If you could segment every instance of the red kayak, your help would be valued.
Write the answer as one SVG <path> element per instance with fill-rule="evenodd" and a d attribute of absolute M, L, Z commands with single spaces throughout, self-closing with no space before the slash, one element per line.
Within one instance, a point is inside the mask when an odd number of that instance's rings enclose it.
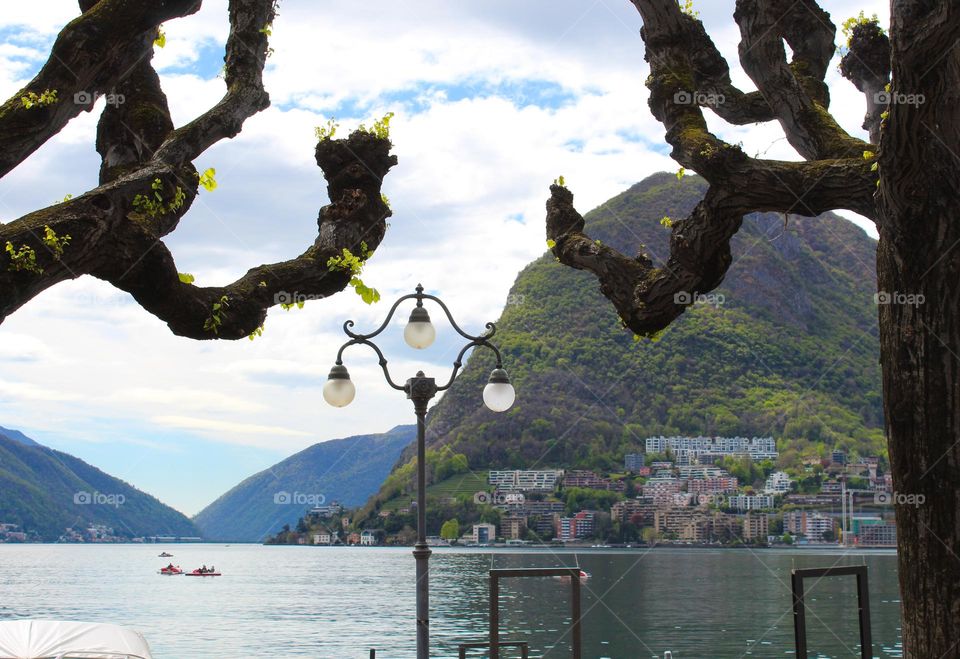
<path fill-rule="evenodd" d="M 194 571 L 184 574 L 187 576 L 205 577 L 209 577 L 222 576 L 221 572 L 212 572 L 210 571 L 204 572 L 199 569 L 195 569 Z"/>
<path fill-rule="evenodd" d="M 183 570 L 181 568 L 168 566 L 160 569 L 159 573 L 165 575 L 176 575 L 183 574 Z"/>

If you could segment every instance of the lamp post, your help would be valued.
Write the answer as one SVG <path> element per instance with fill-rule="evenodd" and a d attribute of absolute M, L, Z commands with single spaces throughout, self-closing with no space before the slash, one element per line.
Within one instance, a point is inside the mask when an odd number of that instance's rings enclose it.
<path fill-rule="evenodd" d="M 487 347 L 495 353 L 497 362 L 483 391 L 483 401 L 488 408 L 495 412 L 503 412 L 511 407 L 515 399 L 515 392 L 503 367 L 501 353 L 490 341 L 496 330 L 494 323 L 486 323 L 487 331 L 478 336 L 469 335 L 457 325 L 446 305 L 437 297 L 423 293 L 423 286 L 417 285 L 415 293 L 402 296 L 393 305 L 382 325 L 370 334 L 361 334 L 350 331 L 354 324 L 351 319 L 344 323 L 344 331 L 350 339 L 339 349 L 336 361 L 323 388 L 323 396 L 328 403 L 336 407 L 344 407 L 353 400 L 356 390 L 342 359 L 345 349 L 353 345 L 368 345 L 375 351 L 387 382 L 394 389 L 404 391 L 413 402 L 417 421 L 417 541 L 413 553 L 416 563 L 417 653 L 417 659 L 429 659 L 429 591 L 428 563 L 431 552 L 426 542 L 425 445 L 425 418 L 429 401 L 439 392 L 449 389 L 462 366 L 462 360 L 467 351 L 474 347 Z M 417 300 L 404 332 L 405 343 L 416 349 L 426 349 L 434 342 L 436 331 L 422 302 L 428 300 L 434 302 L 442 309 L 454 330 L 468 341 L 455 359 L 450 379 L 439 387 L 434 378 L 426 377 L 422 370 L 403 385 L 396 384 L 391 377 L 382 350 L 370 340 L 386 330 L 400 304 L 411 299 Z"/>

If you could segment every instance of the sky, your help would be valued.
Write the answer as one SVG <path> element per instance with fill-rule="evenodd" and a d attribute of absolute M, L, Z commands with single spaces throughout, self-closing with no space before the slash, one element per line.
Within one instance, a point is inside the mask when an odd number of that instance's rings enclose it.
<path fill-rule="evenodd" d="M 384 241 L 364 271 L 364 282 L 380 290 L 384 301 L 368 307 L 350 290 L 292 311 L 270 310 L 263 336 L 250 343 L 180 339 L 123 293 L 98 280 L 85 277 L 46 290 L 0 325 L 0 425 L 18 429 L 48 446 L 72 453 L 191 516 L 243 479 L 319 441 L 386 430 L 414 420 L 410 401 L 387 386 L 373 356 L 354 347 L 345 357 L 358 391 L 354 404 L 339 410 L 325 405 L 320 391 L 344 337 L 342 323 L 352 318 L 361 332 L 377 328 L 394 299 L 422 285 L 445 300 L 463 329 L 475 334 L 500 314 L 517 273 L 545 250 L 544 207 L 552 180 L 563 174 L 583 213 L 657 171 L 676 171 L 660 126 L 648 112 L 640 16 L 629 0 L 487 0 L 477 3 L 423 0 L 326 1 L 282 0 L 264 80 L 273 106 L 247 121 L 240 136 L 211 148 L 195 163 L 199 171 L 216 167 L 219 188 L 202 194 L 167 242 L 181 271 L 194 274 L 199 285 L 227 284 L 256 265 L 292 258 L 314 240 L 318 209 L 327 203 L 324 179 L 313 158 L 315 128 L 334 116 L 344 132 L 394 111 L 390 134 L 399 163 L 387 177 L 383 188 L 395 212 Z M 228 28 L 226 0 L 205 0 L 198 14 L 165 24 L 166 45 L 154 58 L 176 125 L 184 124 L 213 105 L 225 93 L 220 73 Z M 79 117 L 0 182 L 0 222 L 96 187 L 99 162 L 93 143 L 102 98 L 95 111 Z M 0 97 L 15 94 L 43 65 L 58 31 L 79 13 L 75 0 L 37 0 L 5 6 L 0 18 Z M 404 380 L 420 369 L 445 381 L 460 345 L 434 313 L 438 343 L 422 354 L 402 342 L 403 309 L 382 342 L 395 380 Z M 697 0 L 695 6 L 742 89 L 754 89 L 737 61 L 738 28 L 732 19 L 734 0 Z M 732 127 L 707 113 L 710 128 L 751 155 L 796 160 L 777 123 Z M 832 66 L 829 75 L 834 115 L 846 130 L 861 137 L 865 100 Z M 888 3 L 882 1 L 822 0 L 837 25 L 862 9 L 888 24 Z M 843 213 L 875 234 L 861 217 Z"/>

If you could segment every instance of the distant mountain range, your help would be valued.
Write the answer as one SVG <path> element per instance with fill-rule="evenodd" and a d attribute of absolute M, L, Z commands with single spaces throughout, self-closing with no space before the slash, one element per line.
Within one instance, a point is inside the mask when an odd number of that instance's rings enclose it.
<path fill-rule="evenodd" d="M 82 528 L 91 525 L 103 525 L 113 528 L 115 536 L 134 537 L 155 535 L 200 536 L 199 531 L 187 517 L 127 483 L 111 476 L 71 455 L 42 446 L 18 431 L 0 428 L 0 523 L 17 524 L 25 531 L 42 540 L 56 541 L 67 527 Z"/>
<path fill-rule="evenodd" d="M 518 276 L 497 326 L 496 339 L 517 392 L 517 404 L 505 414 L 493 414 L 476 402 L 494 364 L 485 350 L 477 353 L 428 418 L 428 443 L 433 447 L 447 446 L 468 456 L 471 468 L 583 467 L 618 470 L 624 453 L 642 448 L 645 437 L 663 434 L 775 436 L 787 460 L 799 453 L 841 447 L 866 455 L 885 455 L 877 330 L 875 241 L 846 219 L 830 214 L 816 218 L 756 213 L 747 217 L 732 244 L 733 264 L 722 286 L 686 311 L 657 341 L 639 341 L 624 329 L 593 275 L 561 266 L 549 252 L 528 265 Z M 585 215 L 588 234 L 628 255 L 646 252 L 659 265 L 668 256 L 671 231 L 660 224 L 663 217 L 684 218 L 705 194 L 706 184 L 700 177 L 655 174 Z"/>
<path fill-rule="evenodd" d="M 306 510 L 318 504 L 337 502 L 346 507 L 360 506 L 378 489 L 397 461 L 403 449 L 415 439 L 416 426 L 399 426 L 386 433 L 358 436 L 318 443 L 245 480 L 201 511 L 193 520 L 207 540 L 258 542 L 277 533 L 286 524 L 295 525 Z"/>
<path fill-rule="evenodd" d="M 15 430 L 5 428 L 0 425 L 0 437 L 4 437 L 21 443 L 30 446 L 39 446 L 39 443 L 23 434 L 22 432 Z"/>

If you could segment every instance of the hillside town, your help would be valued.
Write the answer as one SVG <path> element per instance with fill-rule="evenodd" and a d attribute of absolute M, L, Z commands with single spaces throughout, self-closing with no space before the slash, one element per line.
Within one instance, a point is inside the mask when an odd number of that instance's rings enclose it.
<path fill-rule="evenodd" d="M 659 437 L 647 438 L 642 451 L 624 454 L 621 472 L 607 473 L 584 469 L 495 470 L 457 474 L 428 490 L 428 523 L 432 544 L 457 544 L 471 546 L 560 544 L 576 546 L 631 546 L 661 544 L 716 546 L 768 546 L 782 544 L 813 547 L 836 545 L 866 548 L 895 548 L 897 532 L 893 518 L 891 477 L 879 456 L 853 456 L 838 448 L 825 457 L 808 457 L 794 465 L 779 465 L 780 456 L 773 437 Z M 384 505 L 358 529 L 350 513 L 337 504 L 313 508 L 294 531 L 287 528 L 272 541 L 295 544 L 334 545 L 411 544 L 417 503 L 410 501 Z M 471 489 L 482 478 L 485 489 Z"/>

